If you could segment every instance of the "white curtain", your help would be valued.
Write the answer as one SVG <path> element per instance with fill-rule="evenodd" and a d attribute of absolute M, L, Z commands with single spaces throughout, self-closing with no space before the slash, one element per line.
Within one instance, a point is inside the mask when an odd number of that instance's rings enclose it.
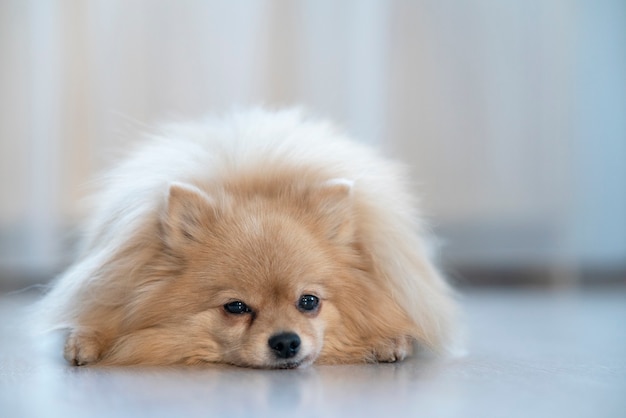
<path fill-rule="evenodd" d="M 619 0 L 582 1 L 350 0 L 177 1 L 173 0 L 3 0 L 0 7 L 0 271 L 48 273 L 64 263 L 65 235 L 81 215 L 79 198 L 89 190 L 88 179 L 115 159 L 115 149 L 122 149 L 149 125 L 165 120 L 192 118 L 254 104 L 273 106 L 304 105 L 320 115 L 334 119 L 360 140 L 373 144 L 410 165 L 426 212 L 448 241 L 443 254 L 457 264 L 622 265 L 626 257 L 626 6 Z"/>

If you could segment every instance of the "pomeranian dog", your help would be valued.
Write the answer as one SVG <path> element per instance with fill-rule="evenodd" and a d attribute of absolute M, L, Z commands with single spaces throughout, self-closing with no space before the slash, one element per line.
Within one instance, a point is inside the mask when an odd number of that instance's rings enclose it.
<path fill-rule="evenodd" d="M 451 343 L 455 306 L 450 289 L 431 261 L 416 207 L 406 188 L 403 168 L 344 136 L 328 123 L 309 119 L 296 110 L 273 112 L 258 109 L 195 123 L 167 126 L 151 136 L 105 178 L 86 228 L 79 258 L 59 279 L 40 305 L 49 327 L 68 331 L 63 357 L 72 365 L 103 365 L 224 363 L 257 368 L 294 368 L 317 364 L 400 361 L 412 353 L 415 345 L 442 352 Z"/>

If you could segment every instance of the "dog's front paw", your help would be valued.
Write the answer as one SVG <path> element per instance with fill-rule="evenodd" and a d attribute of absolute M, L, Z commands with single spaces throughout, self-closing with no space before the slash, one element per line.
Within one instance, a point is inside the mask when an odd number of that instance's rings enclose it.
<path fill-rule="evenodd" d="M 408 356 L 412 354 L 413 348 L 412 338 L 405 336 L 401 336 L 386 341 L 378 346 L 373 352 L 377 362 L 395 362 L 404 360 Z"/>
<path fill-rule="evenodd" d="M 100 359 L 102 346 L 101 341 L 96 332 L 83 329 L 75 329 L 70 332 L 67 339 L 64 350 L 64 358 L 71 364 L 77 366 L 81 366 L 95 363 Z"/>

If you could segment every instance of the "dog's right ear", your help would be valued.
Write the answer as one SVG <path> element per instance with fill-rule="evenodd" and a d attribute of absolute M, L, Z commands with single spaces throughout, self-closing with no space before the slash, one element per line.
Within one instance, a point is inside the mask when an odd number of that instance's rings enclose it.
<path fill-rule="evenodd" d="M 162 223 L 165 242 L 170 246 L 182 243 L 188 241 L 197 241 L 200 236 L 207 231 L 215 220 L 217 213 L 216 201 L 198 187 L 188 184 L 175 182 L 170 184 L 168 194 L 166 207 L 162 217 Z"/>

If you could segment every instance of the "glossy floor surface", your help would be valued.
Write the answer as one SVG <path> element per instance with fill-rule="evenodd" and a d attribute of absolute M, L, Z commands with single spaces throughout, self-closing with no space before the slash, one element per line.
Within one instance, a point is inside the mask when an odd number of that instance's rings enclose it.
<path fill-rule="evenodd" d="M 275 371 L 252 370 L 219 366 L 196 368 L 81 368 L 65 366 L 57 350 L 40 352 L 26 336 L 20 320 L 24 308 L 33 298 L 22 295 L 0 295 L 0 416 L 5 417 L 276 417 L 563 417 L 626 417 L 626 289 L 612 291 L 571 291 L 564 293 L 532 291 L 474 291 L 465 294 L 463 303 L 468 337 L 468 353 L 464 357 L 443 359 L 413 358 L 397 364 L 313 367 L 305 370 Z"/>

